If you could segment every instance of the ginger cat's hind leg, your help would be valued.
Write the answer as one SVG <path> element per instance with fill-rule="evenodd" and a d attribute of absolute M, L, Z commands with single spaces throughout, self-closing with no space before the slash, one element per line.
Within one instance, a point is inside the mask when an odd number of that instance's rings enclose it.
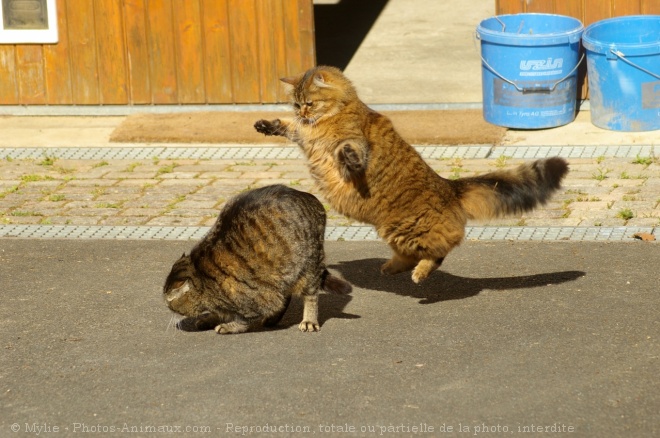
<path fill-rule="evenodd" d="M 391 275 L 411 270 L 417 265 L 418 259 L 413 258 L 408 256 L 402 255 L 395 251 L 394 252 L 392 258 L 381 266 L 381 273 Z"/>
<path fill-rule="evenodd" d="M 419 262 L 413 271 L 412 275 L 412 279 L 414 283 L 419 283 L 425 279 L 442 264 L 444 258 L 440 258 L 438 259 L 424 259 Z"/>

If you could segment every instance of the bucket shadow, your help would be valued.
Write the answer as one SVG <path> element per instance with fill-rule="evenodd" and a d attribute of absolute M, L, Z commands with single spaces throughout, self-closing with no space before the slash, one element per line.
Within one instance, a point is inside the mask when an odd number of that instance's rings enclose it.
<path fill-rule="evenodd" d="M 485 289 L 494 290 L 506 290 L 531 288 L 565 283 L 582 277 L 587 273 L 580 271 L 564 271 L 530 275 L 507 277 L 473 278 L 458 276 L 439 270 L 435 272 L 427 279 L 419 285 L 412 282 L 409 272 L 399 274 L 392 276 L 380 274 L 380 266 L 387 260 L 371 258 L 356 261 L 344 262 L 330 267 L 340 272 L 346 280 L 357 287 L 386 292 L 418 299 L 420 304 L 432 304 L 445 301 L 469 298 L 477 295 Z"/>

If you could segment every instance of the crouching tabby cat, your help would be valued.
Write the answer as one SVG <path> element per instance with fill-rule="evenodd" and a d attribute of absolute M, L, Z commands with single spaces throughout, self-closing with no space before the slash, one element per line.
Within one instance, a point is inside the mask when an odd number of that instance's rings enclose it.
<path fill-rule="evenodd" d="M 323 247 L 326 216 L 324 207 L 313 195 L 280 185 L 274 185 L 242 193 L 228 202 L 210 231 L 192 250 L 189 255 L 184 254 L 173 266 L 164 286 L 164 298 L 169 308 L 176 313 L 195 318 L 197 329 L 215 327 L 216 333 L 241 333 L 258 324 L 269 326 L 277 324 L 285 313 L 292 295 L 302 295 L 304 302 L 303 319 L 299 326 L 300 331 L 318 331 L 318 289 L 342 294 L 351 292 L 350 284 L 330 274 L 325 268 Z"/>
<path fill-rule="evenodd" d="M 384 273 L 393 274 L 413 269 L 412 278 L 417 284 L 439 267 L 448 253 L 463 240 L 467 219 L 485 219 L 528 211 L 546 202 L 559 187 L 561 180 L 568 171 L 567 161 L 557 157 L 527 163 L 508 171 L 498 171 L 473 177 L 450 180 L 440 177 L 396 131 L 388 118 L 368 108 L 358 97 L 354 87 L 341 71 L 333 67 L 320 66 L 309 70 L 300 76 L 281 79 L 289 88 L 295 116 L 292 120 L 258 120 L 254 128 L 263 134 L 284 136 L 298 144 L 306 156 L 311 173 L 323 195 L 337 211 L 351 218 L 374 225 L 378 233 L 391 247 L 394 256 L 380 268 Z"/>

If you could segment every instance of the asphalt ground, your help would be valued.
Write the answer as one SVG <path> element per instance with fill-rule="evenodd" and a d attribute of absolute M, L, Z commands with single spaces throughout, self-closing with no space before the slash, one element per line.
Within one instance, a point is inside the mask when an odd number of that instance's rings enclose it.
<path fill-rule="evenodd" d="M 183 332 L 173 329 L 171 315 L 161 297 L 163 281 L 173 261 L 193 244 L 189 242 L 3 239 L 0 254 L 0 272 L 5 292 L 0 316 L 3 353 L 0 357 L 2 410 L 0 432 L 1 436 L 33 436 L 40 426 L 61 436 L 76 436 L 83 432 L 124 436 L 172 436 L 150 432 L 152 427 L 181 428 L 185 436 L 211 435 L 296 436 L 307 434 L 342 436 L 475 436 L 488 430 L 490 437 L 542 430 L 548 434 L 561 430 L 574 436 L 658 436 L 660 392 L 657 376 L 660 332 L 658 321 L 657 267 L 649 263 L 657 254 L 657 246 L 638 243 L 467 242 L 448 257 L 442 269 L 420 285 L 413 284 L 407 274 L 385 277 L 377 269 L 390 253 L 381 242 L 327 242 L 329 268 L 355 285 L 350 296 L 320 295 L 320 333 L 302 333 L 296 328 L 302 313 L 300 303 L 294 302 L 277 329 L 225 336 L 212 332 Z"/>

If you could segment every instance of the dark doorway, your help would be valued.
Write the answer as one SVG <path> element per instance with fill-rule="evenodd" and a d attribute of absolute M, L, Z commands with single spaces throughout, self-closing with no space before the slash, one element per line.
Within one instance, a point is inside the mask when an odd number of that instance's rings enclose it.
<path fill-rule="evenodd" d="M 343 70 L 347 66 L 389 0 L 341 0 L 335 4 L 314 4 L 316 51 L 318 65 L 329 65 L 337 67 Z"/>

